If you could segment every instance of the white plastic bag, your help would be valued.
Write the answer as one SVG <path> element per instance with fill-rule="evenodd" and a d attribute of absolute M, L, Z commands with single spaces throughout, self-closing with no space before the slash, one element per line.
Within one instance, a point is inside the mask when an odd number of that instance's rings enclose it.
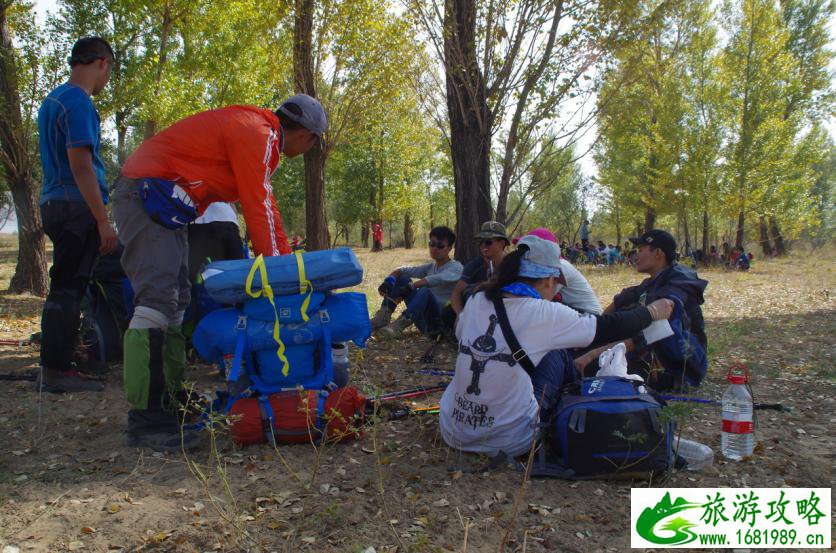
<path fill-rule="evenodd" d="M 643 382 L 643 378 L 635 374 L 628 374 L 627 370 L 626 349 L 624 343 L 620 342 L 618 344 L 600 354 L 599 359 L 599 370 L 596 375 L 600 377 L 613 376 Z"/>

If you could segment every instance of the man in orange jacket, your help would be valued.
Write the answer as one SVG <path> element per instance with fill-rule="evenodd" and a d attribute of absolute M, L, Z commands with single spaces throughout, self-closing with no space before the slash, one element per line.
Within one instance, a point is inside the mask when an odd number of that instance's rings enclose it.
<path fill-rule="evenodd" d="M 124 337 L 124 389 L 131 408 L 125 445 L 167 450 L 180 450 L 181 439 L 175 403 L 169 399 L 180 390 L 185 366 L 185 340 L 181 329 L 184 312 L 190 301 L 186 225 L 200 215 L 212 202 L 240 202 L 255 253 L 270 256 L 291 253 L 273 194 L 271 179 L 282 154 L 291 158 L 309 151 L 328 128 L 326 115 L 318 100 L 300 93 L 285 101 L 276 112 L 250 106 L 232 106 L 200 113 L 181 120 L 143 143 L 125 163 L 114 187 L 112 202 L 120 240 L 125 247 L 121 262 L 135 292 L 135 312 Z M 195 446 L 196 436 L 186 435 L 185 446 Z"/>

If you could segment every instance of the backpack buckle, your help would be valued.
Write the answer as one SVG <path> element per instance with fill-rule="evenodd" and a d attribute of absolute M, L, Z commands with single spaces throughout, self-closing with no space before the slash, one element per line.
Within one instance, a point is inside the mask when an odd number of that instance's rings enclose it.
<path fill-rule="evenodd" d="M 236 330 L 245 330 L 247 326 L 247 316 L 245 315 L 239 315 L 235 326 Z"/>
<path fill-rule="evenodd" d="M 523 359 L 527 357 L 527 353 L 521 347 L 520 349 L 512 353 L 512 357 L 514 361 L 518 363 Z"/>
<path fill-rule="evenodd" d="M 321 323 L 329 323 L 330 321 L 330 316 L 327 310 L 324 309 L 320 311 L 320 317 Z"/>

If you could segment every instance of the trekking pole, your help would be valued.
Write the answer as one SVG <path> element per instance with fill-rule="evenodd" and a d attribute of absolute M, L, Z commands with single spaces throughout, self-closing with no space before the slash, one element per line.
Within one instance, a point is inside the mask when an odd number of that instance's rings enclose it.
<path fill-rule="evenodd" d="M 396 400 L 422 396 L 423 395 L 428 395 L 435 392 L 442 391 L 447 387 L 447 383 L 439 383 L 438 385 L 429 387 L 425 386 L 419 386 L 405 390 L 387 393 L 368 399 L 367 402 L 371 403 Z"/>
<path fill-rule="evenodd" d="M 453 376 L 455 371 L 438 369 L 438 368 L 427 367 L 418 371 L 419 374 L 426 374 L 436 376 Z"/>
<path fill-rule="evenodd" d="M 440 409 L 438 405 L 424 408 L 406 408 L 393 411 L 389 414 L 388 420 L 399 420 L 408 417 L 408 416 L 429 414 L 439 414 Z"/>
<path fill-rule="evenodd" d="M 668 401 L 674 401 L 714 405 L 720 405 L 721 401 L 703 398 L 699 398 L 675 396 L 668 396 L 662 395 L 656 397 Z M 782 412 L 791 412 L 792 408 L 779 403 L 754 403 L 754 410 L 774 410 Z"/>
<path fill-rule="evenodd" d="M 32 344 L 31 343 L 31 340 L 27 339 L 21 340 L 12 340 L 4 339 L 0 341 L 0 345 L 15 346 L 20 347 Z"/>
<path fill-rule="evenodd" d="M 15 373 L 0 373 L 0 381 L 37 381 L 37 371 L 29 371 L 31 372 Z"/>

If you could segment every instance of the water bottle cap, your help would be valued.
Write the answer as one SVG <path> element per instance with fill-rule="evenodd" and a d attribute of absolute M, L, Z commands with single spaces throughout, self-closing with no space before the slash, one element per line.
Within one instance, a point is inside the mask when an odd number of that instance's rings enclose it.
<path fill-rule="evenodd" d="M 748 382 L 749 374 L 748 367 L 742 363 L 735 363 L 729 367 L 727 374 L 727 380 L 733 384 L 745 384 Z"/>

